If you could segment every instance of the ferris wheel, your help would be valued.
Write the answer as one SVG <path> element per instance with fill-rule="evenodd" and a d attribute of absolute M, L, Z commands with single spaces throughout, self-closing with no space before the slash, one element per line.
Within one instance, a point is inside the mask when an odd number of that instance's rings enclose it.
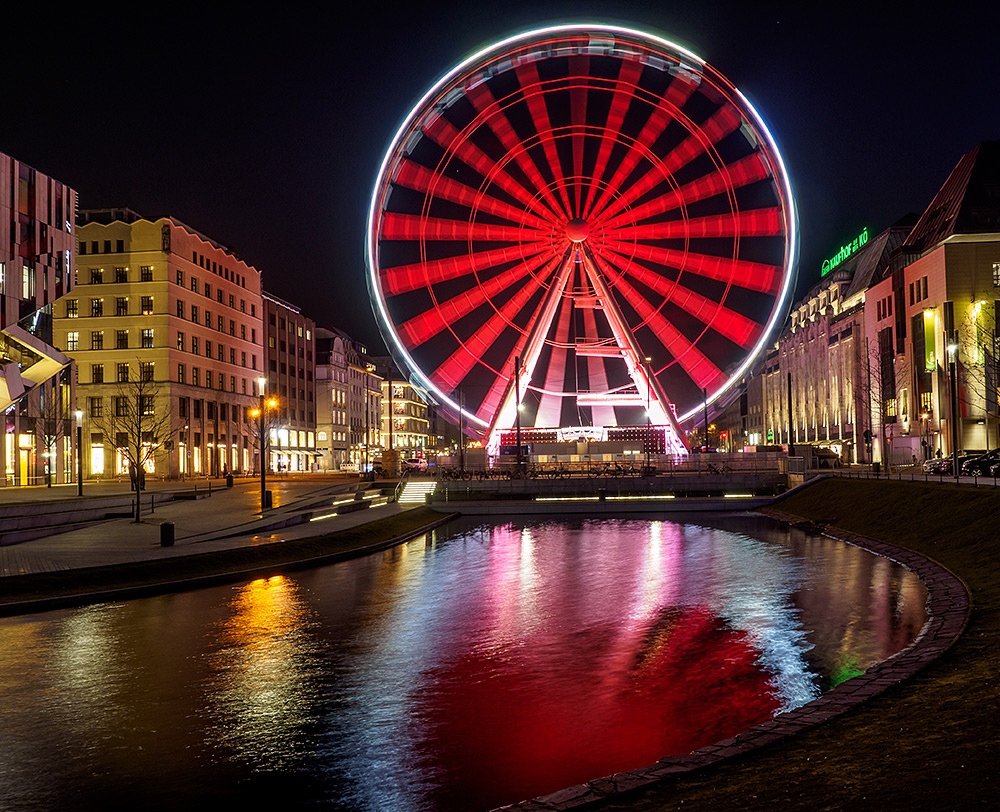
<path fill-rule="evenodd" d="M 744 374 L 782 314 L 793 278 L 797 249 L 795 206 L 780 154 L 760 116 L 732 84 L 692 53 L 651 34 L 615 26 L 588 24 L 543 28 L 503 40 L 467 58 L 436 83 L 407 115 L 382 161 L 369 212 L 366 254 L 369 286 L 377 321 L 396 360 L 443 410 L 492 442 L 519 417 L 523 427 L 659 425 L 667 428 L 669 451 L 686 451 L 678 424 L 721 396 Z"/>

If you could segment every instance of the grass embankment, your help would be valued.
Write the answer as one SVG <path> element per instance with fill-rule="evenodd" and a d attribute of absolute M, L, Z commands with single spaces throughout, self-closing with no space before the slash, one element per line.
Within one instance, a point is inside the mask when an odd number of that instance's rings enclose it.
<path fill-rule="evenodd" d="M 967 629 L 952 648 L 917 675 L 827 723 L 720 766 L 660 786 L 639 796 L 626 796 L 606 809 L 648 812 L 667 810 L 963 810 L 1000 808 L 997 761 L 1000 738 L 1000 564 L 1000 490 L 934 484 L 831 479 L 802 490 L 776 505 L 780 510 L 913 550 L 941 563 L 964 580 L 972 594 L 973 610 Z"/>
<path fill-rule="evenodd" d="M 177 582 L 194 581 L 196 586 L 239 578 L 240 574 L 260 570 L 282 571 L 322 563 L 323 559 L 337 560 L 382 545 L 391 540 L 414 533 L 445 517 L 425 507 L 421 507 L 352 528 L 312 538 L 117 565 L 10 577 L 0 580 L 0 615 L 34 610 L 24 602 L 44 600 L 53 604 L 86 602 L 86 595 L 103 595 L 116 590 L 127 590 L 122 595 L 149 593 L 165 588 L 177 589 Z"/>

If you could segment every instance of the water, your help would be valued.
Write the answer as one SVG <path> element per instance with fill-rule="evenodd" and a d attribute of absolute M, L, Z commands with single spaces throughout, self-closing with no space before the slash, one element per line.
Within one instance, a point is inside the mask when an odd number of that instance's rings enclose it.
<path fill-rule="evenodd" d="M 763 518 L 742 516 L 681 523 L 635 519 L 482 524 L 465 519 L 381 554 L 300 574 L 186 593 L 0 620 L 0 810 L 216 808 L 242 802 L 378 812 L 488 809 L 710 744 L 795 706 L 910 644 L 925 621 L 925 591 L 917 578 L 889 562 L 849 546 L 778 526 Z"/>

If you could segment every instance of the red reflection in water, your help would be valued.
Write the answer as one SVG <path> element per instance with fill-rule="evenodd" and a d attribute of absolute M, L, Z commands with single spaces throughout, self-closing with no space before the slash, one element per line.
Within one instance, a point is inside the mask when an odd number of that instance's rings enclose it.
<path fill-rule="evenodd" d="M 503 796 L 516 786 L 526 798 L 650 763 L 665 755 L 685 753 L 735 734 L 772 717 L 779 706 L 769 675 L 757 665 L 759 654 L 744 633 L 732 629 L 705 607 L 664 610 L 646 631 L 637 630 L 628 667 L 612 673 L 604 672 L 606 647 L 580 646 L 575 650 L 583 655 L 575 667 L 555 674 L 537 669 L 546 656 L 534 648 L 551 644 L 541 633 L 513 647 L 469 652 L 429 674 L 425 682 L 436 687 L 418 700 L 415 717 L 425 720 L 424 768 L 442 777 L 435 807 L 453 809 L 483 809 L 524 799 Z"/>

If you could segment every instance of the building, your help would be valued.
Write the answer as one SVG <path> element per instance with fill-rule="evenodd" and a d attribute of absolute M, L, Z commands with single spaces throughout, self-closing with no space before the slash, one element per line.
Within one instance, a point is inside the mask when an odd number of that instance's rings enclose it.
<path fill-rule="evenodd" d="M 377 361 L 376 368 L 381 376 L 381 408 L 380 423 L 383 444 L 385 448 L 399 451 L 403 458 L 419 453 L 423 454 L 427 449 L 436 447 L 436 437 L 431 435 L 427 404 L 421 392 L 404 379 L 387 357 Z"/>
<path fill-rule="evenodd" d="M 349 459 L 350 437 L 350 424 L 348 418 L 348 385 L 347 348 L 352 340 L 340 331 L 324 328 L 316 328 L 316 373 L 317 461 L 320 471 L 340 470 Z"/>
<path fill-rule="evenodd" d="M 866 435 L 872 423 L 865 403 L 869 384 L 865 310 L 870 285 L 890 269 L 895 254 L 916 218 L 905 218 L 871 239 L 866 229 L 822 264 L 819 281 L 793 306 L 786 326 L 773 345 L 755 365 L 752 377 L 762 378 L 747 388 L 747 446 L 807 444 L 831 449 L 845 461 L 858 462 L 869 459 Z"/>
<path fill-rule="evenodd" d="M 78 194 L 71 188 L 0 152 L 0 350 L 0 406 L 4 411 L 5 443 L 0 459 L 0 484 L 17 485 L 75 481 L 74 381 L 70 358 L 53 347 L 52 303 L 74 288 L 75 220 Z"/>
<path fill-rule="evenodd" d="M 316 351 L 315 322 L 303 314 L 299 308 L 268 293 L 264 293 L 267 370 L 267 394 L 276 396 L 278 401 L 278 419 L 270 440 L 271 470 L 299 472 L 312 471 L 318 468 L 316 443 L 317 409 L 315 372 L 316 368 Z"/>
<path fill-rule="evenodd" d="M 902 244 L 897 268 L 876 281 L 869 290 L 865 318 L 866 330 L 871 339 L 872 374 L 871 411 L 876 458 L 898 463 L 959 450 L 996 448 L 998 444 L 998 381 L 997 356 L 1000 351 L 1000 180 L 1000 140 L 982 143 L 963 156 Z"/>
<path fill-rule="evenodd" d="M 345 346 L 345 356 L 347 371 L 348 422 L 350 443 L 349 448 L 349 467 L 355 470 L 367 470 L 382 451 L 381 424 L 381 377 L 377 374 L 375 363 L 369 355 L 365 345 L 352 341 Z"/>
<path fill-rule="evenodd" d="M 135 427 L 152 456 L 145 465 L 147 473 L 165 477 L 250 472 L 255 466 L 256 429 L 247 411 L 256 404 L 259 377 L 264 374 L 260 272 L 222 245 L 173 218 L 146 219 L 127 209 L 81 211 L 77 230 L 78 260 L 76 288 L 55 305 L 56 342 L 78 363 L 77 401 L 83 413 L 85 477 L 112 477 L 127 473 L 127 459 L 121 450 L 128 439 L 129 401 L 143 387 L 141 414 L 150 428 Z"/>

